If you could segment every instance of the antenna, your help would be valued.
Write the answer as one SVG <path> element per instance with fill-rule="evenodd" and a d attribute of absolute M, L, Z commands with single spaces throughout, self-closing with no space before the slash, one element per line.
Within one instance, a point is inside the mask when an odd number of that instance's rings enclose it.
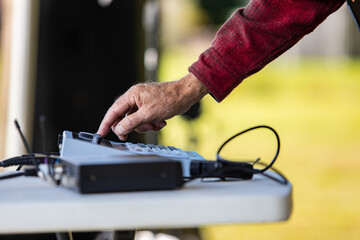
<path fill-rule="evenodd" d="M 37 170 L 38 168 L 38 164 L 36 160 L 35 159 L 34 155 L 31 150 L 28 143 L 25 138 L 22 132 L 19 124 L 17 120 L 15 118 L 14 122 L 17 129 L 19 133 L 24 146 L 25 146 L 27 152 L 30 156 L 34 166 L 35 166 Z M 22 165 L 20 165 L 17 169 L 18 172 L 22 167 Z"/>

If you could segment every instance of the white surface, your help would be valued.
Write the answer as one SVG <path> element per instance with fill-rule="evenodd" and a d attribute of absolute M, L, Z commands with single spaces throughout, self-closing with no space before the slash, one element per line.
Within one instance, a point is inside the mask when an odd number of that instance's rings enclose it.
<path fill-rule="evenodd" d="M 77 231 L 137 229 L 174 228 L 185 227 L 193 227 L 212 224 L 233 224 L 281 221 L 288 219 L 292 209 L 292 188 L 290 184 L 283 185 L 256 175 L 253 180 L 247 181 L 217 182 L 206 182 L 196 181 L 187 183 L 182 189 L 169 191 L 155 191 L 81 195 L 70 190 L 50 185 L 37 178 L 29 177 L 22 177 L 0 181 L 0 233 L 29 233 L 34 232 Z"/>

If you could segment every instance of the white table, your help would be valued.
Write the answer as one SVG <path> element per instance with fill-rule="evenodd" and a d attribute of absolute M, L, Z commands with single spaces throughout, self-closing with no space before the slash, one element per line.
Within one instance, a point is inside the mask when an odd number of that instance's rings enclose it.
<path fill-rule="evenodd" d="M 243 181 L 217 182 L 207 182 L 195 181 L 187 183 L 181 189 L 169 191 L 153 191 L 82 195 L 64 188 L 54 186 L 34 177 L 20 177 L 0 181 L 0 234 L 23 233 L 36 233 L 74 231 L 119 230 L 173 228 L 186 228 L 214 224 L 233 224 L 271 222 L 288 220 L 292 210 L 292 184 L 283 185 L 261 176 L 254 176 L 253 180 Z"/>

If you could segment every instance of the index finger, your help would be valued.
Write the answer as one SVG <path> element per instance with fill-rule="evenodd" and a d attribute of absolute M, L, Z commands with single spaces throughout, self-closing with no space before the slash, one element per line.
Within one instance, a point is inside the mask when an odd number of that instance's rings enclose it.
<path fill-rule="evenodd" d="M 131 109 L 131 105 L 129 101 L 124 97 L 122 96 L 116 100 L 113 105 L 109 108 L 102 121 L 97 132 L 97 134 L 99 134 L 104 137 L 108 134 L 110 130 L 112 125 L 117 121 L 121 120 L 126 113 Z"/>

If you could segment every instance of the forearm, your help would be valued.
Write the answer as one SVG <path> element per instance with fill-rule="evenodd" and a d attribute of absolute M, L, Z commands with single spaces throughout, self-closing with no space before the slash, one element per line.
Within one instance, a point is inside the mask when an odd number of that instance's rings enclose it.
<path fill-rule="evenodd" d="M 281 1 L 275 0 L 252 0 L 246 8 L 237 10 L 219 30 L 210 48 L 200 55 L 199 60 L 192 65 L 189 69 L 207 88 L 217 101 L 221 101 L 245 78 L 259 71 L 267 64 L 287 50 L 300 40 L 304 36 L 314 30 L 329 15 L 335 11 L 343 4 L 345 0 L 285 0 Z"/>

